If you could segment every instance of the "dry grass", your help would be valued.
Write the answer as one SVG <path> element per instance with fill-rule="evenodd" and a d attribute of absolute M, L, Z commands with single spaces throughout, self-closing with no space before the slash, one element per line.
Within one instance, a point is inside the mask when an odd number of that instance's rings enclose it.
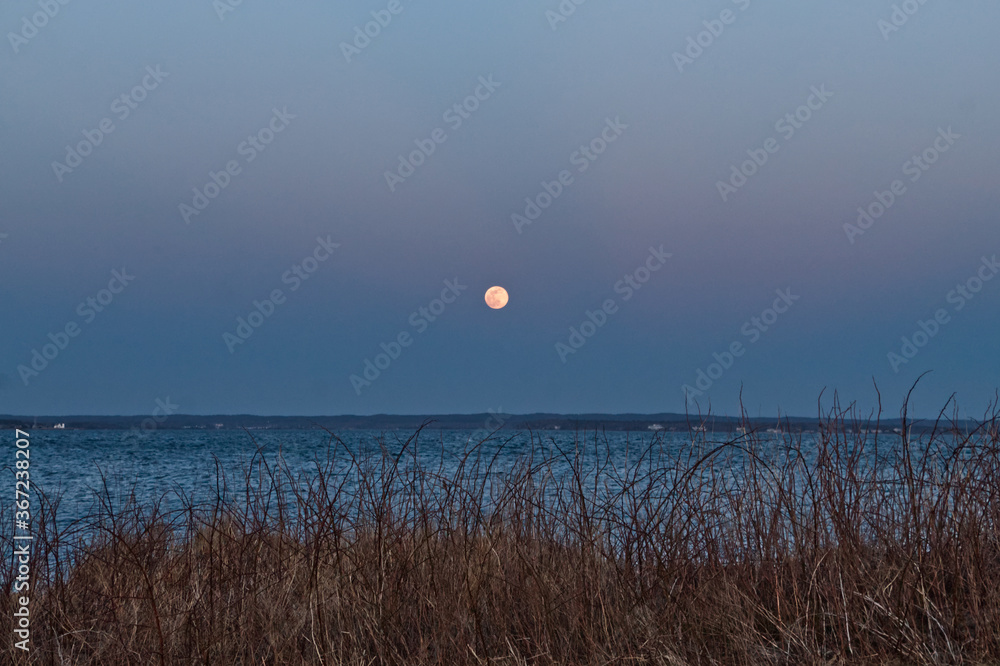
<path fill-rule="evenodd" d="M 814 447 L 790 435 L 778 446 L 754 433 L 670 456 L 656 441 L 617 469 L 594 435 L 587 451 L 558 452 L 536 438 L 515 469 L 495 470 L 495 439 L 471 448 L 457 469 L 417 463 L 415 434 L 400 452 L 357 458 L 333 436 L 329 456 L 304 476 L 258 457 L 234 491 L 221 471 L 215 501 L 168 510 L 161 504 L 116 506 L 109 490 L 92 516 L 60 531 L 53 527 L 59 503 L 46 500 L 38 528 L 30 657 L 8 646 L 0 654 L 10 664 L 672 664 L 999 663 L 1000 655 L 1000 448 L 996 411 L 971 433 L 959 433 L 944 423 L 916 446 L 897 435 L 892 446 L 857 431 L 878 428 L 877 420 L 859 423 L 850 410 L 835 409 L 820 418 L 824 427 Z M 3 570 L 3 616 L 11 617 L 11 568 Z"/>

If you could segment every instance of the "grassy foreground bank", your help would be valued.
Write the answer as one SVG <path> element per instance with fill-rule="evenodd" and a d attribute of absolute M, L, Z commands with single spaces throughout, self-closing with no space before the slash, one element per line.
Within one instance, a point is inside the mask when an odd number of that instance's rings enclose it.
<path fill-rule="evenodd" d="M 416 435 L 399 452 L 358 458 L 332 435 L 329 456 L 306 474 L 258 459 L 235 484 L 220 471 L 215 500 L 168 509 L 157 503 L 115 503 L 110 489 L 90 517 L 56 529 L 57 500 L 43 501 L 34 543 L 31 652 L 26 655 L 6 642 L 0 661 L 15 664 L 652 664 L 1000 663 L 1000 421 L 995 412 L 969 433 L 951 429 L 946 421 L 918 443 L 888 432 L 876 441 L 877 419 L 859 423 L 849 411 L 836 410 L 821 417 L 824 427 L 814 442 L 751 432 L 727 441 L 700 440 L 680 454 L 668 452 L 658 440 L 630 453 L 628 467 L 612 465 L 599 434 L 589 434 L 574 452 L 539 445 L 524 453 L 515 469 L 496 467 L 497 438 L 471 448 L 464 461 L 450 469 L 415 462 Z M 3 563 L 1 613 L 11 619 L 13 565 Z M 13 518 L 5 507 L 0 532 L 10 553 Z"/>

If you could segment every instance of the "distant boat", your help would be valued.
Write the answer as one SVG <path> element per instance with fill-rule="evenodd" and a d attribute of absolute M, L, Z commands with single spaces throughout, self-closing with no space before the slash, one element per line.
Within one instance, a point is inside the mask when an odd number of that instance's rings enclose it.
<path fill-rule="evenodd" d="M 58 423 L 54 425 L 53 424 L 53 429 L 65 429 L 65 423 Z"/>
<path fill-rule="evenodd" d="M 692 428 L 693 432 L 699 432 L 703 433 L 707 431 L 703 425 L 699 425 Z"/>
<path fill-rule="evenodd" d="M 659 424 L 652 424 L 648 426 L 649 431 L 650 430 L 655 431 L 663 430 L 664 428 L 665 427 Z"/>

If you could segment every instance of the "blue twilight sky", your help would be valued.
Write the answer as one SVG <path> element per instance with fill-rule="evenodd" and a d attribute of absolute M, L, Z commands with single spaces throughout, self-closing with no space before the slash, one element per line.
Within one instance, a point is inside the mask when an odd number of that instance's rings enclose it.
<path fill-rule="evenodd" d="M 999 254 L 1000 6 L 987 0 L 823 3 L 715 0 L 702 2 L 375 1 L 270 3 L 260 0 L 157 3 L 13 0 L 0 13 L 0 414 L 146 414 L 166 397 L 184 413 L 340 414 L 476 412 L 659 412 L 689 408 L 734 413 L 741 388 L 750 414 L 814 414 L 822 389 L 867 408 L 876 402 L 873 379 L 893 416 L 907 388 L 926 370 L 913 406 L 931 415 L 955 392 L 964 414 L 980 415 L 1000 384 Z M 482 296 L 494 283 L 509 290 L 510 304 L 494 312 Z"/>

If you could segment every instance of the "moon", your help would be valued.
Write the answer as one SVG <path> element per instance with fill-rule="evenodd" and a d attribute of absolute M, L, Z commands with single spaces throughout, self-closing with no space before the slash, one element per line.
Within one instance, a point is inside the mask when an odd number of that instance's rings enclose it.
<path fill-rule="evenodd" d="M 485 301 L 488 306 L 493 309 L 501 309 L 507 304 L 509 299 L 507 291 L 503 287 L 497 286 L 492 286 L 485 292 Z"/>

